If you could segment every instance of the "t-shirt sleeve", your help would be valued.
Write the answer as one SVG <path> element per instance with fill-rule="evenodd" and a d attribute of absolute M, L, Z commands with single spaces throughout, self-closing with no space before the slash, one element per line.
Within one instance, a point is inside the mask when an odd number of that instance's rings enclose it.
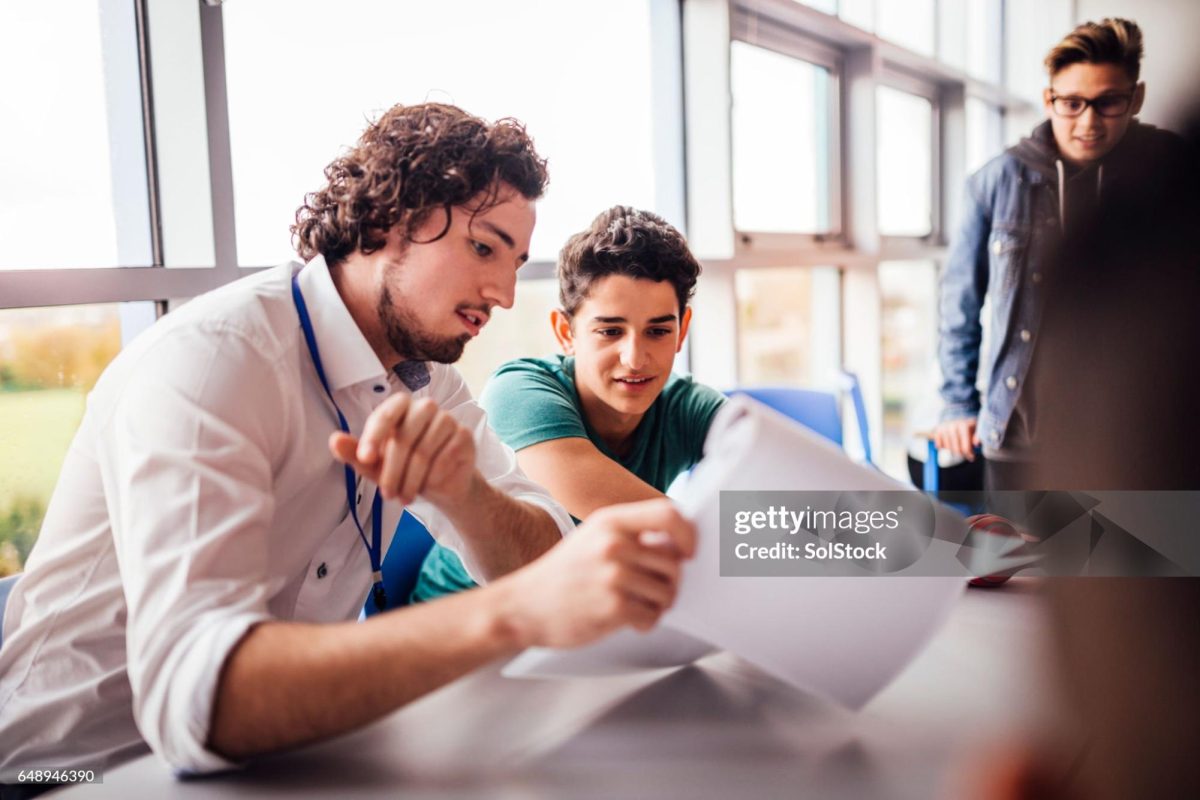
<path fill-rule="evenodd" d="M 552 372 L 535 360 L 522 359 L 505 364 L 492 376 L 480 397 L 480 403 L 487 412 L 489 422 L 501 439 L 515 451 L 549 440 L 574 437 L 589 438 L 574 396 L 574 390 L 566 385 Z"/>
<path fill-rule="evenodd" d="M 673 438 L 688 454 L 689 466 L 701 460 L 703 453 L 703 446 L 714 417 L 727 400 L 723 394 L 705 385 L 694 382 L 690 377 L 680 378 L 672 396 L 669 410 L 673 431 Z"/>

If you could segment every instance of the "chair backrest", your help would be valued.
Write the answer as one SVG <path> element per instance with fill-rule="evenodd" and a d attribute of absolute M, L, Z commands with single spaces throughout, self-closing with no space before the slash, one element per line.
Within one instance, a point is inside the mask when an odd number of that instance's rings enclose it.
<path fill-rule="evenodd" d="M 405 510 L 401 517 L 382 564 L 383 581 L 388 600 L 388 609 L 399 608 L 408 603 L 408 599 L 416 585 L 423 563 L 435 541 L 422 523 Z M 368 597 L 364 607 L 364 615 L 370 617 L 377 613 L 373 599 Z"/>
<path fill-rule="evenodd" d="M 11 592 L 20 577 L 20 573 L 0 579 L 0 648 L 3 644 L 3 622 L 8 599 Z"/>
<path fill-rule="evenodd" d="M 838 445 L 843 445 L 843 430 L 838 407 L 838 397 L 832 393 L 789 387 L 767 386 L 769 387 L 740 388 L 728 391 L 727 396 L 745 395 L 766 405 L 813 430 Z"/>

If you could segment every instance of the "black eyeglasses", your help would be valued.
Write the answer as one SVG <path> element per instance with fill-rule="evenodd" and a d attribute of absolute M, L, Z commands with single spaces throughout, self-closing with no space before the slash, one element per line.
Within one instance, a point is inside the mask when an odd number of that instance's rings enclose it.
<path fill-rule="evenodd" d="M 1060 116 L 1073 118 L 1082 115 L 1090 105 L 1100 117 L 1118 117 L 1124 115 L 1130 109 L 1133 97 L 1133 92 L 1120 94 L 1105 94 L 1091 99 L 1072 95 L 1062 96 L 1051 93 L 1052 106 L 1055 113 Z"/>

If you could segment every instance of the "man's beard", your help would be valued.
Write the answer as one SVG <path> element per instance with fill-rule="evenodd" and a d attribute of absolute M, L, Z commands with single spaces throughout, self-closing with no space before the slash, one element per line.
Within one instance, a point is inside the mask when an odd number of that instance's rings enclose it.
<path fill-rule="evenodd" d="M 378 309 L 380 319 L 383 323 L 390 346 L 403 360 L 428 361 L 449 364 L 456 362 L 461 356 L 466 344 L 472 338 L 468 332 L 456 337 L 438 337 L 421 330 L 419 323 L 408 306 L 394 303 L 389 288 L 385 285 L 380 294 Z"/>

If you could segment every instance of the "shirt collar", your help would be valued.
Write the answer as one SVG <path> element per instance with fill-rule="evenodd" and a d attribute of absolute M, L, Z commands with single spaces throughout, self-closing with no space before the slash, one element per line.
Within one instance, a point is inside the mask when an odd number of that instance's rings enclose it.
<path fill-rule="evenodd" d="M 360 383 L 369 381 L 386 382 L 386 370 L 354 320 L 333 283 L 328 266 L 323 256 L 317 255 L 299 271 L 299 287 L 308 308 L 322 362 L 332 392 Z"/>

